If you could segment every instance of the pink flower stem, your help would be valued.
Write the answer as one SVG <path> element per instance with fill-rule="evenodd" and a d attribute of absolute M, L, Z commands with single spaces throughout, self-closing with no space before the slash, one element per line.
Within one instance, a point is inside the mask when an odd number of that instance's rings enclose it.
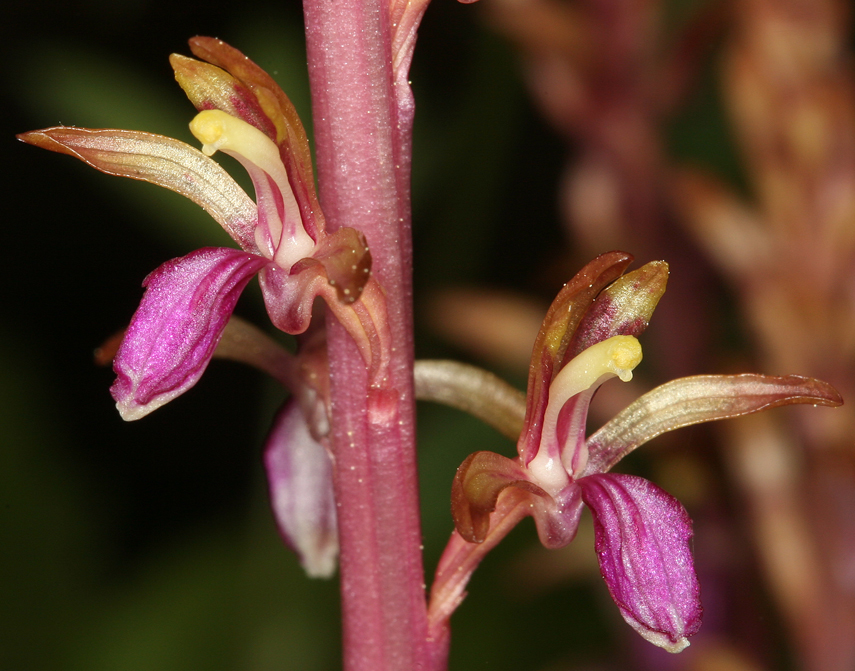
<path fill-rule="evenodd" d="M 466 541 L 454 530 L 439 562 L 431 591 L 429 610 L 429 637 L 435 648 L 435 657 L 444 649 L 446 656 L 450 640 L 450 617 L 466 596 L 466 587 L 473 573 L 483 559 L 516 525 L 530 513 L 530 497 L 524 491 L 509 487 L 498 500 L 496 510 L 491 514 L 489 532 L 482 543 L 473 543 Z"/>
<path fill-rule="evenodd" d="M 390 358 L 389 376 L 372 386 L 354 342 L 330 313 L 327 318 L 332 410 L 332 430 L 341 553 L 344 661 L 345 671 L 406 671 L 438 669 L 430 660 L 422 558 L 415 444 L 410 219 L 411 109 L 399 103 L 392 68 L 389 5 L 379 0 L 306 0 L 304 4 L 320 195 L 329 231 L 346 225 L 365 233 L 373 259 L 373 272 L 386 292 L 390 339 L 387 347 Z"/>

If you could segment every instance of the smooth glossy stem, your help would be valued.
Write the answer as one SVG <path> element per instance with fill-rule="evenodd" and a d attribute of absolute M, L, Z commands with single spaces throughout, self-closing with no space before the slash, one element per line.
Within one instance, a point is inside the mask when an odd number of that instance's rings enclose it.
<path fill-rule="evenodd" d="M 392 68 L 389 4 L 375 0 L 306 0 L 304 6 L 321 204 L 330 230 L 349 225 L 365 234 L 373 257 L 373 273 L 385 290 L 391 342 L 386 343 L 391 356 L 390 376 L 371 389 L 364 363 L 348 333 L 327 313 L 336 491 L 341 549 L 344 661 L 346 671 L 411 671 L 428 668 L 427 620 L 422 562 L 414 432 L 409 176 L 412 109 L 402 110 Z"/>

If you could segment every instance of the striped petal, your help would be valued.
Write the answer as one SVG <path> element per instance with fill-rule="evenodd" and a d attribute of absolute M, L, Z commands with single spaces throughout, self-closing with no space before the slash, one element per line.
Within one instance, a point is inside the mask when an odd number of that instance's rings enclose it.
<path fill-rule="evenodd" d="M 625 620 L 648 641 L 671 652 L 678 652 L 689 645 L 688 638 L 700 629 L 702 614 L 698 583 L 689 544 L 692 534 L 691 520 L 682 505 L 663 490 L 643 478 L 620 474 L 601 474 L 580 479 L 577 483 L 581 489 L 583 501 L 591 509 L 595 528 L 595 545 L 601 571 L 611 594 Z"/>
<path fill-rule="evenodd" d="M 92 129 L 60 126 L 21 134 L 18 138 L 32 145 L 72 156 L 107 174 L 146 181 L 179 193 L 205 209 L 246 251 L 257 252 L 254 236 L 257 220 L 257 208 L 253 201 L 218 163 L 191 146 L 169 137 L 136 131 L 105 129 Z"/>
<path fill-rule="evenodd" d="M 816 379 L 793 375 L 780 377 L 751 374 L 736 375 L 709 375 L 681 378 L 662 385 L 645 394 L 614 417 L 587 440 L 589 459 L 583 476 L 608 471 L 629 452 L 662 433 L 693 424 L 738 417 L 782 405 L 811 403 L 815 405 L 840 406 L 843 401 L 839 393 L 829 384 Z"/>
<path fill-rule="evenodd" d="M 237 301 L 246 284 L 268 262 L 262 257 L 227 248 L 203 248 L 181 258 L 171 260 L 152 272 L 144 282 L 146 292 L 133 318 L 114 361 L 117 378 L 110 390 L 125 421 L 139 419 L 183 393 L 198 381 L 208 364 Z"/>

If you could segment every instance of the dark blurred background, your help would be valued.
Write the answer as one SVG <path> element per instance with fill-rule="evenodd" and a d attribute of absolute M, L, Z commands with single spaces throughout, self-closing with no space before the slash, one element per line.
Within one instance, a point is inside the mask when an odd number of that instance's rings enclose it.
<path fill-rule="evenodd" d="M 195 389 L 140 422 L 122 422 L 108 393 L 112 372 L 93 363 L 93 349 L 128 322 L 142 294 L 140 282 L 155 266 L 204 245 L 230 244 L 225 234 L 195 205 L 151 185 L 108 177 L 70 159 L 17 143 L 14 133 L 60 124 L 145 130 L 195 143 L 186 126 L 195 112 L 173 79 L 167 56 L 187 52 L 186 39 L 196 34 L 219 36 L 247 54 L 277 78 L 311 129 L 301 9 L 298 3 L 101 2 L 19 3 L 2 11 L 5 237 L 0 357 L 0 668 L 12 671 L 326 670 L 340 668 L 337 582 L 308 580 L 278 537 L 268 506 L 260 455 L 266 427 L 285 393 L 253 369 L 215 360 Z M 411 76 L 417 103 L 414 184 L 418 356 L 468 358 L 523 386 L 531 325 L 560 287 L 590 256 L 612 246 L 570 237 L 560 193 L 567 193 L 567 165 L 586 155 L 585 143 L 548 119 L 527 92 L 525 51 L 483 7 L 434 0 L 422 25 Z M 666 659 L 651 651 L 623 624 L 598 575 L 588 522 L 571 548 L 553 554 L 539 549 L 532 524 L 517 529 L 475 574 L 469 597 L 453 620 L 452 669 L 538 670 L 636 668 L 751 669 L 800 667 L 740 526 L 731 522 L 742 515 L 706 432 L 690 430 L 649 457 L 635 455 L 626 468 L 654 478 L 700 516 L 699 558 L 712 641 L 732 635 L 749 653 L 707 643 L 717 655 Z M 675 373 L 721 372 L 719 362 L 750 359 L 732 296 L 685 234 L 655 227 L 637 251 L 632 235 L 624 241 L 644 262 L 678 249 L 675 278 L 704 289 L 675 303 L 658 336 L 652 326 L 652 359 L 632 394 Z M 449 490 L 455 467 L 477 448 L 512 454 L 513 445 L 475 420 L 445 408 L 423 407 L 419 427 L 426 567 L 430 576 L 450 531 Z M 710 18 L 711 34 L 701 38 L 679 109 L 662 122 L 663 143 L 674 156 L 702 161 L 744 189 L 745 176 L 732 148 L 715 86 L 720 33 Z M 477 309 L 457 287 L 489 287 L 490 296 L 521 308 L 519 347 L 479 350 L 478 337 L 514 331 L 511 323 L 476 322 L 474 335 L 449 333 L 448 315 Z M 264 326 L 265 313 L 254 284 L 240 302 L 236 313 Z M 678 26 L 694 3 L 672 2 L 663 7 L 663 25 Z M 604 416 L 632 395 L 605 402 Z M 691 457 L 675 448 L 694 445 Z"/>

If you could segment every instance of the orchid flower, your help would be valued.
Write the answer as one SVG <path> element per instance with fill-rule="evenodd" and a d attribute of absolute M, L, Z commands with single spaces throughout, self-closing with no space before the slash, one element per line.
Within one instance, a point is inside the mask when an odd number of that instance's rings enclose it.
<path fill-rule="evenodd" d="M 840 395 L 827 383 L 797 376 L 771 377 L 758 375 L 698 376 L 671 381 L 644 395 L 586 439 L 586 419 L 590 401 L 600 385 L 614 377 L 627 381 L 643 357 L 638 339 L 666 287 L 668 264 L 656 261 L 621 277 L 632 257 L 614 251 L 592 261 L 565 286 L 551 306 L 533 348 L 526 411 L 515 459 L 484 451 L 471 454 L 457 470 L 452 489 L 452 509 L 457 531 L 440 563 L 431 603 L 432 626 L 440 628 L 462 598 L 466 580 L 483 555 L 524 516 L 533 516 L 542 544 L 557 549 L 573 541 L 584 504 L 592 512 L 599 565 L 609 590 L 624 619 L 647 640 L 672 652 L 683 650 L 700 627 L 702 610 L 690 546 L 692 522 L 679 501 L 641 477 L 608 472 L 622 457 L 657 435 L 687 425 L 748 414 L 771 407 L 794 403 L 841 405 Z"/>
<path fill-rule="evenodd" d="M 178 140 L 142 132 L 104 129 L 96 130 L 60 126 L 18 135 L 25 142 L 77 157 L 102 172 L 151 182 L 178 192 L 206 209 L 241 248 L 204 248 L 163 264 L 144 280 L 146 290 L 113 363 L 117 378 L 110 391 L 124 420 L 141 418 L 195 385 L 212 356 L 241 292 L 253 276 L 258 274 L 267 310 L 274 325 L 291 335 L 304 332 L 309 325 L 313 300 L 320 295 L 354 338 L 374 380 L 384 379 L 387 341 L 383 292 L 371 276 L 371 258 L 363 235 L 349 227 L 328 234 L 315 190 L 307 137 L 291 102 L 268 74 L 234 48 L 215 38 L 195 37 L 190 42 L 191 49 L 202 61 L 178 55 L 170 57 L 177 79 L 199 112 L 189 126 L 204 148 L 201 152 Z M 255 189 L 254 202 L 210 156 L 218 150 L 235 157 L 249 173 Z"/>

